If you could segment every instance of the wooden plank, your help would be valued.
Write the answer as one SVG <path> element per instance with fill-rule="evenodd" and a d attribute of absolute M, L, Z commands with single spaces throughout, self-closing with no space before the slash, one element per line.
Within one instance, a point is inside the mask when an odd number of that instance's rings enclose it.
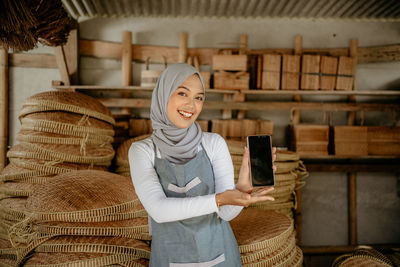
<path fill-rule="evenodd" d="M 55 68 L 59 67 L 57 65 L 56 58 L 54 55 L 46 54 L 37 54 L 17 53 L 13 53 L 9 54 L 9 66 L 12 67 L 17 67 L 38 68 Z"/>
<path fill-rule="evenodd" d="M 239 54 L 247 54 L 248 50 L 248 35 L 246 34 L 241 34 L 240 37 L 240 47 Z"/>
<path fill-rule="evenodd" d="M 318 90 L 319 88 L 319 83 L 320 61 L 320 56 L 318 55 L 303 55 L 302 60 L 302 64 L 301 85 L 301 89 L 304 90 Z"/>
<path fill-rule="evenodd" d="M 129 31 L 125 31 L 123 32 L 122 43 L 122 86 L 128 86 L 132 84 L 132 33 Z M 123 108 L 122 111 L 123 114 L 130 114 L 130 109 L 128 108 Z M 122 94 L 124 98 L 128 98 L 132 95 L 128 92 Z"/>
<path fill-rule="evenodd" d="M 258 55 L 257 58 L 257 86 L 256 84 L 257 89 L 261 88 L 262 86 L 262 71 L 263 57 L 260 55 Z"/>
<path fill-rule="evenodd" d="M 63 47 L 64 46 L 58 46 L 54 48 L 57 65 L 60 72 L 61 79 L 64 84 L 68 86 L 68 85 L 72 84 L 70 82 L 70 78 L 67 65 L 66 63 L 64 50 Z"/>
<path fill-rule="evenodd" d="M 250 79 L 249 74 L 250 73 L 246 72 L 231 73 L 227 72 L 219 71 L 214 73 L 214 87 L 218 89 L 238 89 L 236 90 L 245 89 L 249 89 L 249 83 Z"/>
<path fill-rule="evenodd" d="M 8 99 L 8 92 L 9 88 L 8 85 L 9 80 L 8 61 L 8 52 L 5 48 L 0 48 L 0 111 L 1 117 L 0 122 L 1 120 L 0 127 L 0 173 L 7 164 L 7 160 L 6 153 L 7 155 L 8 135 L 8 112 L 9 108 Z"/>
<path fill-rule="evenodd" d="M 259 101 L 235 102 L 213 101 L 207 101 L 203 104 L 205 109 L 221 110 L 221 109 L 244 110 L 292 110 L 293 108 L 301 110 L 316 110 L 327 111 L 331 110 L 338 111 L 357 111 L 361 110 L 370 111 L 374 110 L 383 111 L 400 111 L 400 105 L 396 104 L 365 103 L 321 103 L 313 102 L 315 103 L 307 102 L 279 102 Z M 108 107 L 115 107 L 146 108 L 150 108 L 151 99 L 135 98 L 136 99 L 113 98 L 98 98 L 102 103 Z"/>
<path fill-rule="evenodd" d="M 306 247 L 302 246 L 301 248 L 304 254 L 325 254 L 329 253 L 340 254 L 352 252 L 358 247 L 356 246 L 324 246 Z M 373 244 L 369 244 L 367 245 L 378 249 L 398 249 L 400 248 L 400 244 L 388 244 L 384 245 L 380 244 L 375 245 Z"/>
<path fill-rule="evenodd" d="M 322 75 L 320 81 L 320 89 L 323 90 L 335 90 L 336 80 L 338 57 L 323 56 L 321 58 L 321 73 Z"/>
<path fill-rule="evenodd" d="M 307 171 L 312 172 L 386 172 L 389 170 L 396 172 L 400 171 L 400 162 L 395 163 L 391 164 L 382 164 L 374 162 L 374 164 L 350 163 L 352 164 L 332 163 L 332 161 L 325 163 L 311 163 L 306 159 L 302 158 L 307 168 Z"/>
<path fill-rule="evenodd" d="M 121 58 L 122 48 L 122 44 L 120 43 L 104 41 L 80 40 L 79 43 L 79 50 L 81 55 L 86 56 L 102 58 L 118 59 Z M 400 61 L 400 44 L 393 44 L 393 45 L 366 47 L 359 47 L 357 55 L 359 63 L 385 62 Z M 178 62 L 178 47 L 143 45 L 133 45 L 133 60 L 141 62 L 144 62 L 148 56 L 159 54 L 163 55 L 167 57 L 168 62 L 173 63 Z M 199 57 L 200 62 L 205 65 L 212 65 L 212 56 L 219 53 L 220 49 L 216 48 L 193 48 L 188 50 L 188 55 Z M 315 54 L 340 57 L 338 56 L 348 56 L 348 48 L 332 48 L 322 49 L 315 48 L 311 49 L 303 49 L 302 53 Z M 260 49 L 248 50 L 248 55 L 279 54 L 293 54 L 293 49 L 283 49 L 274 48 L 270 49 Z M 161 57 L 160 60 L 154 63 L 162 63 Z M 236 48 L 231 48 L 235 51 L 239 49 Z"/>
<path fill-rule="evenodd" d="M 280 82 L 281 60 L 281 55 L 267 54 L 263 56 L 263 62 L 262 85 L 262 89 L 270 89 L 279 90 L 280 88 Z"/>
<path fill-rule="evenodd" d="M 178 61 L 178 62 L 183 63 L 185 63 L 188 55 L 188 34 L 185 32 L 184 32 L 180 34 L 179 50 Z"/>
<path fill-rule="evenodd" d="M 299 88 L 299 83 L 300 61 L 300 56 L 296 55 L 283 55 L 282 60 L 282 74 L 281 89 L 284 90 L 298 90 Z"/>
<path fill-rule="evenodd" d="M 74 29 L 69 32 L 68 40 L 65 46 L 63 46 L 63 50 L 65 55 L 66 64 L 67 64 L 68 73 L 70 77 L 71 84 L 79 84 L 79 46 L 78 48 L 79 43 L 78 30 Z"/>

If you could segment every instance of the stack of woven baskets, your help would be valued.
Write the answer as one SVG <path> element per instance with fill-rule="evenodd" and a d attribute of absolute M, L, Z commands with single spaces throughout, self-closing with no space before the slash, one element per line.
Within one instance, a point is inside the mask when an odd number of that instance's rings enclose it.
<path fill-rule="evenodd" d="M 237 240 L 243 266 L 253 267 L 278 266 L 302 266 L 303 256 L 301 249 L 296 246 L 295 232 L 293 226 L 293 220 L 282 214 L 272 211 L 245 208 L 237 217 L 230 222 L 233 231 Z"/>
<path fill-rule="evenodd" d="M 304 184 L 301 178 L 305 178 L 308 174 L 303 164 L 299 159 L 299 155 L 294 152 L 277 150 L 276 155 L 277 157 L 274 163 L 276 165 L 277 169 L 275 173 L 275 183 L 274 190 L 269 194 L 274 197 L 275 201 L 260 202 L 255 204 L 250 205 L 250 208 L 256 208 L 266 210 L 273 210 L 284 214 L 293 219 L 293 210 L 296 206 L 295 199 L 295 189 L 296 189 Z M 230 151 L 234 167 L 235 179 L 238 178 L 242 161 L 244 149 L 244 145 L 242 142 L 232 141 L 228 141 L 228 147 Z"/>
<path fill-rule="evenodd" d="M 147 135 L 143 135 L 129 139 L 124 142 L 117 148 L 116 155 L 116 173 L 117 173 L 123 176 L 130 177 L 131 177 L 130 173 L 130 169 L 128 156 L 129 150 L 133 142 L 139 141 L 144 139 L 150 136 L 150 134 L 145 134 Z"/>
<path fill-rule="evenodd" d="M 38 185 L 29 197 L 26 206 L 27 215 L 25 219 L 11 227 L 9 233 L 11 242 L 17 247 L 16 264 L 23 264 L 27 266 L 47 265 L 52 264 L 58 266 L 72 264 L 79 266 L 98 266 L 118 264 L 124 266 L 147 266 L 150 253 L 150 248 L 146 241 L 151 239 L 148 230 L 148 222 L 147 215 L 134 190 L 131 180 L 113 173 L 95 170 L 79 170 L 55 176 L 45 184 Z"/>
<path fill-rule="evenodd" d="M 27 197 L 33 193 L 36 185 L 45 183 L 55 175 L 81 169 L 92 169 L 107 170 L 115 153 L 112 146 L 114 132 L 113 127 L 114 119 L 108 109 L 95 99 L 86 95 L 74 92 L 65 92 L 51 91 L 38 94 L 31 97 L 25 102 L 20 113 L 21 130 L 18 134 L 17 139 L 20 143 L 12 147 L 8 152 L 7 156 L 10 162 L 0 174 L 0 258 L 15 259 L 15 251 L 11 247 L 8 237 L 9 227 L 25 218 L 25 204 Z M 8 256 L 4 257 L 5 252 Z"/>
<path fill-rule="evenodd" d="M 354 252 L 342 255 L 335 259 L 331 267 L 347 267 L 370 266 L 378 266 L 387 267 L 400 266 L 400 252 L 390 251 L 384 254 L 376 250 L 371 247 L 364 247 L 366 246 L 357 248 Z"/>

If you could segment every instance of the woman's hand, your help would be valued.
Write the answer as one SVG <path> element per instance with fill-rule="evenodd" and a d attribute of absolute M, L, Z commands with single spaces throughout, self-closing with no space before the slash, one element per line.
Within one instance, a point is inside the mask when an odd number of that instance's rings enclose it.
<path fill-rule="evenodd" d="M 266 195 L 273 190 L 273 187 L 264 187 L 262 188 L 258 188 L 249 193 L 242 192 L 236 189 L 226 191 L 222 193 L 216 194 L 216 201 L 218 206 L 229 205 L 243 206 L 246 207 L 251 204 L 263 201 L 272 201 L 275 199 L 271 196 Z"/>
<path fill-rule="evenodd" d="M 245 151 L 244 151 L 242 163 L 241 167 L 237 184 L 235 186 L 236 189 L 242 192 L 246 193 L 250 193 L 254 190 L 253 189 L 250 173 L 250 160 L 249 151 L 248 147 L 245 147 Z M 274 162 L 276 158 L 276 147 L 272 147 L 272 161 Z M 275 173 L 276 169 L 276 167 L 274 164 L 273 166 L 273 170 Z"/>

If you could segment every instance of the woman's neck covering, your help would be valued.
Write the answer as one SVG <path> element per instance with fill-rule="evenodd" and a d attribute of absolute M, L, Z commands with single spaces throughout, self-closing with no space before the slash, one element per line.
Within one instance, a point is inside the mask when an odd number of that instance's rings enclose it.
<path fill-rule="evenodd" d="M 187 128 L 182 129 L 177 127 L 168 119 L 167 112 L 167 104 L 170 97 L 175 90 L 189 77 L 194 74 L 198 74 L 204 91 L 204 83 L 199 71 L 192 66 L 184 63 L 179 63 L 177 64 L 169 65 L 163 72 L 157 82 L 152 94 L 151 111 L 150 118 L 151 118 L 153 130 L 152 139 L 156 146 L 160 151 L 162 157 L 172 163 L 179 164 L 183 164 L 195 157 L 198 151 L 198 145 L 200 144 L 202 137 L 202 130 L 197 122 L 193 123 Z"/>

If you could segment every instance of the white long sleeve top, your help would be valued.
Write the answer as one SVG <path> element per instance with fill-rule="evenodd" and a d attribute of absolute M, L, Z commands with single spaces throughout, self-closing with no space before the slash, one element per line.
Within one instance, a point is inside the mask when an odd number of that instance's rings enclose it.
<path fill-rule="evenodd" d="M 215 194 L 206 195 L 197 197 L 177 198 L 167 197 L 163 190 L 154 167 L 154 146 L 150 137 L 132 144 L 128 152 L 131 175 L 135 190 L 142 204 L 150 216 L 158 223 L 177 221 L 208 214 L 215 212 L 223 219 L 228 221 L 236 217 L 241 211 L 243 207 L 239 206 L 225 205 L 218 210 L 215 197 L 216 194 L 227 190 L 234 189 L 234 172 L 231 157 L 225 141 L 219 134 L 203 132 L 202 144 L 212 164 L 215 180 Z M 160 152 L 157 149 L 157 157 L 161 158 Z M 202 149 L 200 144 L 198 150 Z"/>

